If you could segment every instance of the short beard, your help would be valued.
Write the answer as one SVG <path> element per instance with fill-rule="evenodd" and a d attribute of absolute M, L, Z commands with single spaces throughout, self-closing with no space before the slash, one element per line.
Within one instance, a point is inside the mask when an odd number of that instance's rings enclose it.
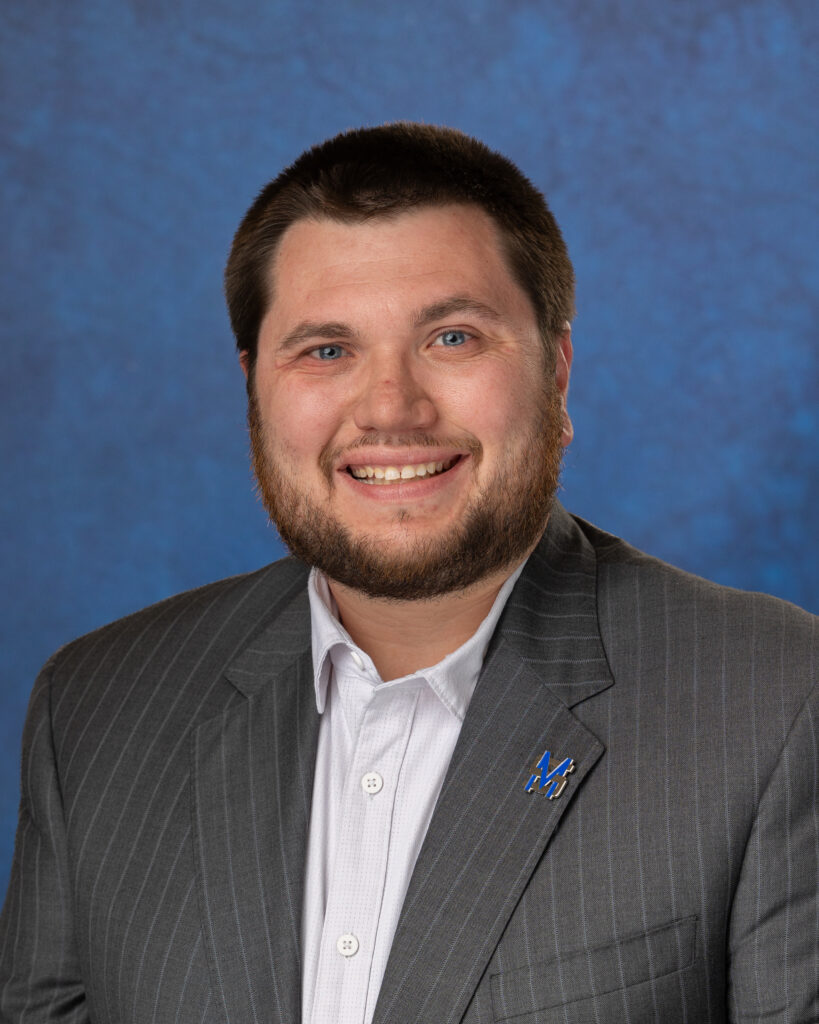
<path fill-rule="evenodd" d="M 513 568 L 536 543 L 545 527 L 557 488 L 561 463 L 562 404 L 555 388 L 545 392 L 539 420 L 514 464 L 505 463 L 481 493 L 467 506 L 462 520 L 437 537 L 416 541 L 412 548 L 401 555 L 391 556 L 384 542 L 365 534 L 356 536 L 316 502 L 303 495 L 271 456 L 252 383 L 249 390 L 248 421 L 252 459 L 260 497 L 283 542 L 296 557 L 326 574 L 332 580 L 372 597 L 401 601 L 430 599 L 461 590 L 501 570 Z M 424 445 L 425 439 L 414 438 L 401 443 Z"/>

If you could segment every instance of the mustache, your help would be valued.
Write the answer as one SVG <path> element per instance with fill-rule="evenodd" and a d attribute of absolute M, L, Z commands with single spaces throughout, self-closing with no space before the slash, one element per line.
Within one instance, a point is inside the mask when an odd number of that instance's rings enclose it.
<path fill-rule="evenodd" d="M 370 447 L 387 447 L 402 448 L 437 447 L 452 448 L 462 451 L 467 451 L 476 462 L 482 457 L 483 447 L 475 436 L 465 435 L 459 437 L 437 436 L 423 433 L 403 434 L 367 433 L 362 435 L 351 443 L 341 446 L 324 449 L 319 457 L 320 468 L 328 480 L 332 478 L 333 467 L 347 455 L 358 450 Z"/>

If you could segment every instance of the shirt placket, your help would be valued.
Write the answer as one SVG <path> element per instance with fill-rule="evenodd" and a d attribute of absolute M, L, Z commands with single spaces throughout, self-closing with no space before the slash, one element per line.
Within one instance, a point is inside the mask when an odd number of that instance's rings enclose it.
<path fill-rule="evenodd" d="M 328 893 L 312 1021 L 365 1022 L 368 990 L 379 917 L 385 888 L 396 795 L 419 694 L 418 683 L 398 687 L 375 688 L 364 711 L 343 789 L 339 831 Z"/>

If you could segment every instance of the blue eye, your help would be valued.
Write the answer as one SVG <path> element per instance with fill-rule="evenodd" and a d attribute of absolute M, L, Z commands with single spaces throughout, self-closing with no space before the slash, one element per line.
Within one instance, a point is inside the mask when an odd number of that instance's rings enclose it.
<path fill-rule="evenodd" d="M 435 341 L 440 341 L 441 345 L 445 347 L 456 347 L 464 344 L 468 338 L 466 331 L 456 330 L 447 330 L 438 335 Z"/>
<path fill-rule="evenodd" d="M 324 361 L 330 361 L 339 359 L 344 354 L 344 350 L 341 346 L 335 345 L 325 345 L 313 350 L 312 354 L 317 358 Z"/>

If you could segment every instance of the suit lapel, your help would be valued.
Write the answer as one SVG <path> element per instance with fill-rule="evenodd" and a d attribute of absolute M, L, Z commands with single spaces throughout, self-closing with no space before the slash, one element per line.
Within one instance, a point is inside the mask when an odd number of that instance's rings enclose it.
<path fill-rule="evenodd" d="M 304 878 L 304 864 L 319 718 L 315 707 L 307 598 L 302 584 L 300 596 L 236 660 L 226 674 L 246 699 L 199 727 L 193 736 L 193 820 L 199 897 L 214 986 L 228 1020 L 292 1022 L 299 1020 L 301 979 L 300 928 Z"/>
<path fill-rule="evenodd" d="M 596 624 L 596 564 L 593 550 L 569 516 L 558 505 L 544 537 L 513 591 L 498 627 L 462 729 L 436 809 L 410 883 L 372 1024 L 399 1024 L 432 1020 L 442 1023 L 460 1020 L 525 886 L 564 813 L 570 813 L 572 799 L 604 751 L 602 745 L 568 708 L 613 684 Z M 525 792 L 533 764 L 548 749 L 554 765 L 569 756 L 577 765 L 560 797 L 549 801 L 544 794 Z"/>

